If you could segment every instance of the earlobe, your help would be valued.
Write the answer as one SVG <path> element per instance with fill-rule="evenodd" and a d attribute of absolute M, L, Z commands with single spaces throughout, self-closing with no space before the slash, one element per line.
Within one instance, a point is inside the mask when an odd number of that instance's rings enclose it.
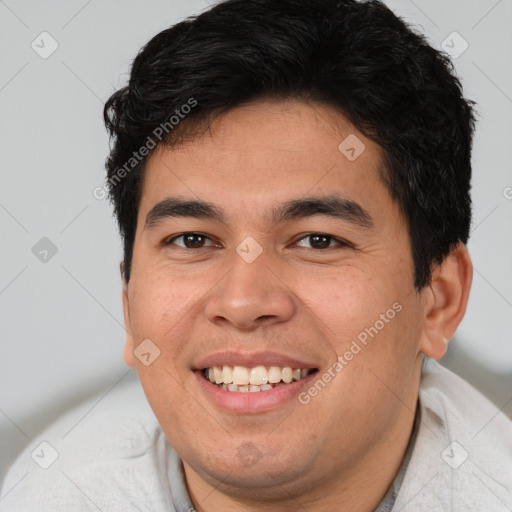
<path fill-rule="evenodd" d="M 460 242 L 445 259 L 442 263 L 433 270 L 431 283 L 424 289 L 424 320 L 419 351 L 430 357 L 438 359 L 444 356 L 447 350 L 448 340 L 452 338 L 466 311 L 472 280 L 473 268 L 467 247 Z"/>
<path fill-rule="evenodd" d="M 126 335 L 125 339 L 125 343 L 123 353 L 123 359 L 128 367 L 135 368 L 134 346 L 133 339 L 131 332 L 131 328 L 130 309 L 129 301 L 127 283 L 123 280 L 123 285 L 122 298 L 124 321 Z"/>

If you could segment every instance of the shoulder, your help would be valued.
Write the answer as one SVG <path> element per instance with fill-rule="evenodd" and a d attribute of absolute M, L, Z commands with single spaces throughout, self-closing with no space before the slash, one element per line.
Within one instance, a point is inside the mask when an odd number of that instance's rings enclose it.
<path fill-rule="evenodd" d="M 420 386 L 418 403 L 420 423 L 417 437 L 396 505 L 398 509 L 420 511 L 441 510 L 509 510 L 512 506 L 512 422 L 492 403 L 468 383 L 432 359 L 425 358 Z"/>
<path fill-rule="evenodd" d="M 479 437 L 482 441 L 486 440 L 491 445 L 512 449 L 512 421 L 497 407 L 466 381 L 432 359 L 427 358 L 424 362 L 419 395 L 420 402 L 425 405 L 425 409 L 431 405 L 441 410 L 455 435 L 469 436 L 473 439 Z M 512 457 L 508 460 L 512 461 Z"/>
<path fill-rule="evenodd" d="M 30 442 L 11 467 L 2 486 L 0 497 L 0 511 L 49 512 L 76 510 L 133 510 L 157 508 L 172 510 L 167 475 L 167 457 L 170 447 L 148 403 L 138 380 L 132 378 L 95 396 L 68 412 Z"/>

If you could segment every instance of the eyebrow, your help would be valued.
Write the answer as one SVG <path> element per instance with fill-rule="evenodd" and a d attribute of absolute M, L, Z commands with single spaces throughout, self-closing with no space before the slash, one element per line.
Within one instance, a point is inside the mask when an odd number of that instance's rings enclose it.
<path fill-rule="evenodd" d="M 315 196 L 287 201 L 272 210 L 272 223 L 276 225 L 288 221 L 300 219 L 317 215 L 323 215 L 335 218 L 365 228 L 370 228 L 374 225 L 372 217 L 362 206 L 355 202 L 339 195 L 331 195 L 327 196 Z M 209 220 L 215 220 L 221 223 L 225 223 L 225 216 L 222 210 L 212 203 L 199 200 L 189 200 L 178 197 L 168 197 L 154 205 L 146 216 L 144 229 L 149 229 L 157 225 L 164 220 L 170 218 L 186 217 Z"/>

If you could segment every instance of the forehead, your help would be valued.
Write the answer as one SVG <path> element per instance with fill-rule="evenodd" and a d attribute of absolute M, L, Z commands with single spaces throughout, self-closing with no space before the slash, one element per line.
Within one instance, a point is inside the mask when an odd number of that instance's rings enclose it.
<path fill-rule="evenodd" d="M 274 207 L 281 202 L 308 196 L 338 192 L 351 201 L 389 209 L 391 200 L 382 180 L 382 151 L 380 147 L 357 130 L 337 111 L 328 106 L 294 101 L 260 101 L 236 108 L 216 118 L 206 132 L 174 147 L 158 147 L 147 159 L 142 197 L 139 213 L 145 215 L 153 205 L 170 195 L 205 200 L 211 203 L 225 201 L 233 210 L 240 209 L 257 211 L 268 217 L 270 204 Z"/>

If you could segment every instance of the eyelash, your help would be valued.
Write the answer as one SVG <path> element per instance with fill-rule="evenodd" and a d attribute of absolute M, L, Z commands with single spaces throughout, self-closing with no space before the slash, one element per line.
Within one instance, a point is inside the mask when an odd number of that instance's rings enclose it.
<path fill-rule="evenodd" d="M 315 236 L 323 237 L 328 239 L 332 242 L 336 242 L 339 248 L 349 247 L 353 249 L 352 245 L 345 241 L 328 234 L 316 232 L 312 232 L 305 235 L 295 241 L 294 244 Z M 209 240 L 213 242 L 210 237 L 201 233 L 195 232 L 185 232 L 167 239 L 162 242 L 163 246 L 175 245 L 173 242 L 178 239 L 188 235 L 196 235 L 204 238 Z M 176 246 L 181 249 L 190 250 L 197 250 L 206 248 L 212 246 L 200 247 L 195 249 L 181 246 Z M 328 245 L 330 246 L 325 248 L 320 249 L 311 247 L 311 249 L 319 251 L 323 251 L 334 248 L 336 247 Z"/>

